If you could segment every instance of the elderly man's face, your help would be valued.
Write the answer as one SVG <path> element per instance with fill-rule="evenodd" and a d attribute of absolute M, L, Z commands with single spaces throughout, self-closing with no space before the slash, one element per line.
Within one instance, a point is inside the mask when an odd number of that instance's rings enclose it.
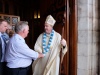
<path fill-rule="evenodd" d="M 29 31 L 29 26 L 26 26 L 23 32 L 24 33 L 24 37 L 25 39 L 28 35 Z"/>
<path fill-rule="evenodd" d="M 50 25 L 46 23 L 45 24 L 45 32 L 48 34 L 52 33 L 51 32 L 53 27 Z"/>

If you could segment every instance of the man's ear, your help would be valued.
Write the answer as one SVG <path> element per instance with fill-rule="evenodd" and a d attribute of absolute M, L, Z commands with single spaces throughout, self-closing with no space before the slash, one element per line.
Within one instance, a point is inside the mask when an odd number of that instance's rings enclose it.
<path fill-rule="evenodd" d="M 27 30 L 23 29 L 23 33 Z"/>

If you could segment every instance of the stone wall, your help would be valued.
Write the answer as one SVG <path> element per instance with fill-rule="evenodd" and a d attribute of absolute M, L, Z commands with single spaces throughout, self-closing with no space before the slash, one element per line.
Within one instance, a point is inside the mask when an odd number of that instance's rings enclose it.
<path fill-rule="evenodd" d="M 99 39 L 98 34 L 99 34 L 98 27 L 98 0 L 78 0 L 78 61 L 77 66 L 78 64 L 77 69 L 77 75 L 97 75 L 98 73 L 98 51 L 99 45 L 98 41 L 99 43 L 98 37 Z"/>

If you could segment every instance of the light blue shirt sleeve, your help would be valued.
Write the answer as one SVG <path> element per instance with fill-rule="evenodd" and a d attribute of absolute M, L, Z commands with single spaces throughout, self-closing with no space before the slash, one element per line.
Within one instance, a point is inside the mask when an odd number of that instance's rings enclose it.
<path fill-rule="evenodd" d="M 18 53 L 18 57 L 27 58 L 31 58 L 35 60 L 38 58 L 38 53 L 28 47 L 26 43 L 20 40 L 16 42 L 13 42 L 15 43 L 11 46 L 15 49 L 14 50 L 18 51 L 15 53 Z"/>

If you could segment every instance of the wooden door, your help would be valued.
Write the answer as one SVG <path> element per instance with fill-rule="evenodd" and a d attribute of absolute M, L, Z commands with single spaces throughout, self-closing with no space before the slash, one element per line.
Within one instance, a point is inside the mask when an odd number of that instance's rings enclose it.
<path fill-rule="evenodd" d="M 69 16 L 69 74 L 67 75 L 77 75 L 77 31 L 78 33 L 77 28 L 78 28 L 77 25 L 77 0 L 69 0 L 69 9 L 70 7 Z"/>
<path fill-rule="evenodd" d="M 78 29 L 77 24 L 77 5 L 76 1 L 78 0 L 65 0 L 66 11 L 65 9 L 67 16 L 66 14 L 65 25 L 65 32 L 64 33 L 66 34 L 65 37 L 67 41 L 68 47 L 68 51 L 65 57 L 63 63 L 65 67 L 66 65 L 64 72 L 63 71 L 62 75 L 77 75 L 77 27 Z"/>

